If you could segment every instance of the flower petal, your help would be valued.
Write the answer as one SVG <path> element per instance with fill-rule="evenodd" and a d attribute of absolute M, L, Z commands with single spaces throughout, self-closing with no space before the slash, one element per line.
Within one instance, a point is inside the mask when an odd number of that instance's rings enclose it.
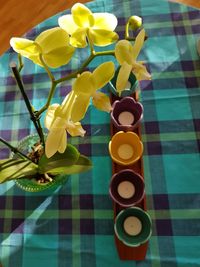
<path fill-rule="evenodd" d="M 73 123 L 71 120 L 71 122 L 67 124 L 67 129 L 68 133 L 72 136 L 82 136 L 82 137 L 84 136 L 86 132 L 82 127 L 81 123 L 79 122 Z"/>
<path fill-rule="evenodd" d="M 68 45 L 69 43 L 69 35 L 64 30 L 59 27 L 54 27 L 54 28 L 46 30 L 39 34 L 35 40 L 36 43 L 41 47 L 43 51 L 42 52 L 48 53 L 53 50 L 61 46 L 61 47 L 64 45 Z"/>
<path fill-rule="evenodd" d="M 133 61 L 134 59 L 135 61 L 138 56 L 141 50 L 144 43 L 145 35 L 145 31 L 146 30 L 142 29 L 137 36 L 133 46 Z"/>
<path fill-rule="evenodd" d="M 131 44 L 128 40 L 121 40 L 116 44 L 115 49 L 115 54 L 116 58 L 120 65 L 122 65 L 125 60 L 128 64 L 132 65 L 133 60 L 133 56 L 132 51 L 133 53 L 133 48 Z"/>
<path fill-rule="evenodd" d="M 26 56 L 34 54 L 38 54 L 40 51 L 38 47 L 35 43 L 34 41 L 23 38 L 18 38 L 14 37 L 10 39 L 10 44 L 13 49 L 18 53 L 19 53 L 24 56 Z"/>
<path fill-rule="evenodd" d="M 78 29 L 78 27 L 74 21 L 72 15 L 66 15 L 59 17 L 58 22 L 59 26 L 63 29 L 69 34 L 71 35 L 73 33 Z"/>
<path fill-rule="evenodd" d="M 90 27 L 94 25 L 94 18 L 92 12 L 84 5 L 80 3 L 76 3 L 72 8 L 71 11 L 74 21 L 79 27 Z"/>
<path fill-rule="evenodd" d="M 46 113 L 45 119 L 44 120 L 44 124 L 47 129 L 50 129 L 52 123 L 54 118 L 55 110 L 58 109 L 56 108 L 60 106 L 59 104 L 55 103 L 56 104 L 52 104 L 51 107 L 50 105 Z"/>
<path fill-rule="evenodd" d="M 94 45 L 99 46 L 106 46 L 111 44 L 117 41 L 119 37 L 118 34 L 112 31 L 101 29 L 89 29 L 91 39 Z"/>
<path fill-rule="evenodd" d="M 84 28 L 80 28 L 78 29 L 71 35 L 70 40 L 70 44 L 74 47 L 83 48 L 87 46 L 86 35 L 86 29 Z"/>
<path fill-rule="evenodd" d="M 41 53 L 41 49 L 40 48 L 34 41 L 23 38 L 17 38 L 13 37 L 12 39 L 11 37 L 10 44 L 11 46 L 14 50 L 15 51 L 25 57 L 30 59 L 31 60 L 35 63 L 39 65 L 42 65 L 40 60 L 39 57 L 39 53 Z"/>
<path fill-rule="evenodd" d="M 79 122 L 83 117 L 84 119 L 85 114 L 87 111 L 89 105 L 90 99 L 90 95 L 83 94 L 79 94 L 76 98 L 73 105 L 71 112 L 71 120 L 74 122 Z"/>
<path fill-rule="evenodd" d="M 122 64 L 120 69 L 118 75 L 116 83 L 116 88 L 119 93 L 123 91 L 124 90 L 130 75 L 132 68 L 132 66 L 126 63 L 126 62 L 125 60 L 123 64 Z"/>
<path fill-rule="evenodd" d="M 66 124 L 65 120 L 61 118 L 57 117 L 52 126 L 46 140 L 45 147 L 45 152 L 47 157 L 49 158 L 55 154 L 58 150 L 62 154 L 65 150 L 67 144 L 66 129 L 65 131 Z"/>
<path fill-rule="evenodd" d="M 111 106 L 109 97 L 105 94 L 101 92 L 95 92 L 94 96 L 93 94 L 93 100 L 92 98 L 93 104 L 97 109 L 104 111 L 109 112 L 112 110 L 112 106 Z"/>
<path fill-rule="evenodd" d="M 45 62 L 49 67 L 53 68 L 57 68 L 66 64 L 70 61 L 73 55 L 75 50 L 73 47 L 69 46 L 68 47 L 64 46 L 53 50 L 47 54 L 43 54 L 43 58 Z"/>
<path fill-rule="evenodd" d="M 35 42 L 42 48 L 42 52 L 43 58 L 46 64 L 51 67 L 56 68 L 68 63 L 71 58 L 73 54 L 75 49 L 71 46 L 69 44 L 69 35 L 62 29 L 58 27 L 57 27 L 50 29 L 43 32 L 36 38 Z"/>
<path fill-rule="evenodd" d="M 114 63 L 110 61 L 108 62 L 106 62 L 100 65 L 94 70 L 92 74 L 92 78 L 94 82 L 96 89 L 96 90 L 101 88 L 105 85 L 111 80 L 114 75 L 115 69 Z"/>
<path fill-rule="evenodd" d="M 74 92 L 78 95 L 81 94 L 87 94 L 85 95 L 90 96 L 93 92 L 95 89 L 94 90 L 94 85 L 92 81 L 92 73 L 88 71 L 86 71 L 84 72 L 78 76 L 74 83 L 72 87 Z"/>
<path fill-rule="evenodd" d="M 118 22 L 116 16 L 110 13 L 94 13 L 93 15 L 95 20 L 94 24 L 93 29 L 102 29 L 112 31 L 114 31 L 116 27 Z"/>
<path fill-rule="evenodd" d="M 60 153 L 64 153 L 66 149 L 67 143 L 67 136 L 66 131 L 62 131 L 61 136 L 60 143 L 58 148 L 58 152 Z"/>
<path fill-rule="evenodd" d="M 45 153 L 47 157 L 48 158 L 49 158 L 55 154 L 58 150 L 61 154 L 62 153 L 65 151 L 66 145 L 66 132 L 64 129 L 60 130 L 56 129 L 51 129 L 49 133 L 46 140 L 45 147 Z"/>
<path fill-rule="evenodd" d="M 143 80 L 150 80 L 151 78 L 151 76 L 144 65 L 142 63 L 136 62 L 133 64 L 133 68 L 132 71 L 136 77 L 138 81 Z"/>

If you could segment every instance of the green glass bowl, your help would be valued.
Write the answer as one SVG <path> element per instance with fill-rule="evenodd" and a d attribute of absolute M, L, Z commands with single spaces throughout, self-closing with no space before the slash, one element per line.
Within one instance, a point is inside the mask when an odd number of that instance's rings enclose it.
<path fill-rule="evenodd" d="M 52 189 L 64 184 L 67 180 L 68 179 L 68 175 L 61 175 L 61 174 L 53 177 L 53 179 L 51 182 L 41 183 L 43 184 L 38 183 L 36 179 L 33 178 L 31 179 L 26 178 L 28 179 L 22 178 L 24 179 L 19 179 L 15 180 L 15 184 L 20 188 L 25 191 L 30 192 L 39 192 L 47 189 L 52 188 Z M 39 139 L 37 134 L 32 134 L 34 135 L 30 135 L 22 139 L 19 143 L 17 147 L 19 151 L 24 153 L 25 154 L 26 154 L 31 151 L 31 148 L 35 145 L 33 144 L 37 143 Z M 11 155 L 11 159 L 12 157 L 14 158 L 18 157 L 16 154 L 12 153 Z"/>
<path fill-rule="evenodd" d="M 115 222 L 114 228 L 116 235 L 118 238 L 120 240 L 126 245 L 130 247 L 136 247 L 147 242 L 149 239 L 152 233 L 152 224 L 151 219 L 147 212 L 146 212 L 140 208 L 136 207 L 132 207 L 122 210 L 117 216 Z M 141 231 L 136 235 L 130 235 L 125 231 L 124 227 L 124 223 L 126 219 L 131 216 L 133 216 L 139 219 L 141 223 L 142 227 Z"/>
<path fill-rule="evenodd" d="M 34 178 L 32 179 L 19 179 L 15 180 L 15 184 L 20 188 L 25 191 L 30 192 L 39 192 L 50 188 L 52 189 L 56 188 L 61 185 L 64 185 L 68 178 L 68 176 L 66 175 L 58 175 L 53 178 L 53 181 L 42 184 L 39 184 Z"/>
<path fill-rule="evenodd" d="M 120 96 L 121 97 L 123 98 L 124 97 L 132 95 L 136 90 L 137 89 L 139 84 L 137 80 L 135 75 L 131 72 L 131 73 L 128 80 L 129 81 L 131 85 L 130 89 L 127 89 L 123 90 Z M 117 78 L 119 71 L 120 68 L 116 68 L 118 69 L 116 70 L 114 76 L 108 84 L 110 90 L 114 95 L 119 96 L 119 94 L 116 89 L 116 84 Z"/>

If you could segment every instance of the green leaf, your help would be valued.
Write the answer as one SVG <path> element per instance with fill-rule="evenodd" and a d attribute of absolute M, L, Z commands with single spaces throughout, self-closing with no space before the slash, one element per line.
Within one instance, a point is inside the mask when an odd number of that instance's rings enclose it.
<path fill-rule="evenodd" d="M 64 153 L 60 153 L 58 152 L 51 157 L 49 158 L 47 158 L 45 154 L 41 157 L 38 164 L 39 166 L 39 173 L 45 173 L 49 172 L 49 170 L 65 166 L 70 166 L 74 164 L 79 158 L 80 154 L 78 150 L 72 145 L 68 144 L 66 149 Z"/>
<path fill-rule="evenodd" d="M 68 175 L 78 173 L 84 172 L 90 170 L 92 166 L 92 162 L 86 156 L 80 155 L 78 160 L 74 165 L 68 166 L 64 166 L 56 168 L 49 170 L 49 172 L 48 173 L 53 175 L 62 174 L 66 174 Z"/>
<path fill-rule="evenodd" d="M 35 164 L 25 159 L 3 159 L 5 160 L 0 160 L 0 183 L 15 179 L 32 177 L 38 173 L 38 165 Z"/>

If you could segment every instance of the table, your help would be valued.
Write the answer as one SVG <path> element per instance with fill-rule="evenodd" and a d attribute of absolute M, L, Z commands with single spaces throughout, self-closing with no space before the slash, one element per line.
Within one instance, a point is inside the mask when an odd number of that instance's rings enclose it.
<path fill-rule="evenodd" d="M 200 59 L 196 50 L 196 42 L 200 35 L 200 11 L 181 5 L 158 0 L 122 0 L 97 0 L 87 4 L 95 12 L 108 12 L 113 13 L 118 17 L 119 23 L 117 30 L 122 38 L 124 29 L 125 20 L 131 15 L 136 14 L 143 17 L 144 25 L 149 37 L 141 55 L 141 59 L 147 62 L 148 68 L 152 75 L 152 81 L 141 82 L 141 101 L 144 106 L 144 119 L 142 123 L 142 139 L 144 146 L 144 172 L 147 200 L 147 208 L 153 222 L 153 231 L 145 262 L 123 262 L 119 260 L 114 243 L 113 216 L 112 202 L 108 193 L 108 189 L 111 176 L 111 160 L 108 154 L 108 143 L 110 139 L 110 115 L 98 111 L 91 105 L 83 123 L 88 133 L 85 138 L 74 138 L 69 141 L 92 159 L 94 166 L 91 171 L 78 175 L 72 175 L 66 184 L 53 191 L 49 190 L 39 193 L 32 194 L 21 190 L 12 182 L 0 185 L 0 259 L 4 267 L 31 267 L 35 266 L 62 267 L 66 266 L 81 267 L 91 266 L 96 267 L 131 267 L 135 266 L 150 267 L 165 267 L 200 266 L 200 193 Z M 16 60 L 16 55 L 9 49 L 0 59 L 0 135 L 14 145 L 25 136 L 34 132 L 33 126 L 29 121 L 27 112 L 21 96 L 12 77 L 8 66 L 10 61 Z M 47 76 L 43 69 L 35 66 L 27 60 L 23 75 L 24 83 L 30 98 L 36 108 L 45 102 L 49 84 Z M 40 24 L 26 34 L 32 39 L 42 31 L 57 24 L 58 14 Z M 61 101 L 69 88 L 69 84 L 63 84 L 56 93 L 54 102 Z M 75 69 L 84 56 L 81 54 L 68 65 L 68 69 Z M 10 152 L 1 144 L 0 157 L 5 158 Z M 91 63 L 92 68 L 104 60 L 99 58 Z M 55 74 L 61 75 L 63 68 Z"/>

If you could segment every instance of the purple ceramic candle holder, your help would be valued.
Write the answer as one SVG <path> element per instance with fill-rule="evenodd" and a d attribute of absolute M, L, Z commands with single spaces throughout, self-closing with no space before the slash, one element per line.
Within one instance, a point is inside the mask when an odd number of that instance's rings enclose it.
<path fill-rule="evenodd" d="M 120 131 L 132 131 L 138 126 L 141 121 L 143 117 L 143 107 L 141 103 L 137 102 L 131 97 L 125 97 L 120 100 L 117 100 L 113 103 L 111 115 L 111 119 L 115 127 Z"/>
<path fill-rule="evenodd" d="M 134 206 L 141 202 L 143 198 L 145 193 L 144 190 L 144 182 L 143 178 L 139 174 L 135 172 L 130 169 L 124 169 L 113 175 L 111 180 L 109 189 L 109 193 L 112 199 L 121 206 L 124 207 L 129 207 Z"/>

